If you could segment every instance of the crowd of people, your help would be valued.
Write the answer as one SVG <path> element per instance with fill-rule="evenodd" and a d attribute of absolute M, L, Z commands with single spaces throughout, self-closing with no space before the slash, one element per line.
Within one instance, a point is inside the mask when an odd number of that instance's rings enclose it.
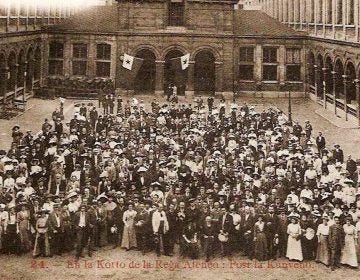
<path fill-rule="evenodd" d="M 9 150 L 0 150 L 0 249 L 3 254 L 22 254 L 32 251 L 33 257 L 44 257 L 74 252 L 76 258 L 84 257 L 84 250 L 92 257 L 93 252 L 104 246 L 127 250 L 139 250 L 144 254 L 154 251 L 158 256 L 178 254 L 187 258 L 204 258 L 208 261 L 218 255 L 235 257 L 242 255 L 261 261 L 286 257 L 292 261 L 314 260 L 335 269 L 342 264 L 353 268 L 358 267 L 360 223 L 360 199 L 359 184 L 360 164 L 349 155 L 346 159 L 340 145 L 329 148 L 321 132 L 315 134 L 309 120 L 302 126 L 298 122 L 290 123 L 282 111 L 272 108 L 257 112 L 252 106 L 198 97 L 192 104 L 172 103 L 152 100 L 151 104 L 135 99 L 118 102 L 116 110 L 83 105 L 78 107 L 67 124 L 61 110 L 55 110 L 51 120 L 45 119 L 40 132 L 34 133 L 15 126 L 12 132 L 13 141 Z"/>

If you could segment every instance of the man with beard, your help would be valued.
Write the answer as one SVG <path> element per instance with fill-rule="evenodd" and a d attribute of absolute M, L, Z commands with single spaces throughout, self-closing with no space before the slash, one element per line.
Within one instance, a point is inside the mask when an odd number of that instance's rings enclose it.
<path fill-rule="evenodd" d="M 179 232 L 178 216 L 175 210 L 175 206 L 174 204 L 170 204 L 168 207 L 169 210 L 166 213 L 168 221 L 169 226 L 169 230 L 166 235 L 167 235 L 168 245 L 167 251 L 171 257 L 173 254 L 174 246 L 176 241 L 176 237 Z"/>

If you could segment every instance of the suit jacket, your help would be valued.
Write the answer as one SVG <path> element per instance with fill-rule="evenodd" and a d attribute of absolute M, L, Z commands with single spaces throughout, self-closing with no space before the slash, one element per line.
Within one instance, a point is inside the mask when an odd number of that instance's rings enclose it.
<path fill-rule="evenodd" d="M 277 233 L 278 233 L 279 227 L 279 217 L 274 213 L 272 218 L 269 213 L 267 214 L 266 215 L 264 221 L 266 223 L 267 229 L 267 233 L 271 234 L 269 235 L 273 235 Z"/>
<path fill-rule="evenodd" d="M 134 219 L 134 224 L 138 233 L 144 233 L 149 232 L 151 228 L 150 225 L 150 213 L 145 210 L 142 211 L 137 213 Z M 138 226 L 136 225 L 139 221 L 143 221 L 142 225 Z"/>
<path fill-rule="evenodd" d="M 66 182 L 63 180 L 61 180 L 59 186 L 59 192 L 61 193 L 65 193 L 66 191 Z M 57 183 L 53 181 L 52 182 L 50 186 L 50 193 L 55 195 L 56 193 L 57 187 Z"/>
<path fill-rule="evenodd" d="M 345 233 L 342 225 L 339 225 L 335 224 L 329 227 L 329 247 L 332 249 L 341 249 L 344 243 L 345 239 Z"/>
<path fill-rule="evenodd" d="M 240 221 L 241 228 L 243 232 L 251 231 L 252 232 L 254 227 L 255 221 L 255 217 L 251 214 L 250 213 L 247 219 L 246 218 L 245 212 L 241 217 L 241 223 Z"/>
<path fill-rule="evenodd" d="M 79 227 L 80 218 L 80 214 L 81 212 L 79 211 L 75 213 L 74 220 L 74 225 L 76 229 Z M 85 212 L 85 228 L 88 228 L 90 224 L 90 214 L 87 212 Z"/>
<path fill-rule="evenodd" d="M 55 212 L 51 212 L 53 213 L 49 214 L 48 223 L 49 221 L 49 229 L 50 233 L 53 233 L 54 230 L 58 230 L 60 229 L 60 231 L 61 233 L 64 229 L 63 217 L 61 213 L 58 214 L 58 218 L 60 223 L 60 227 L 57 229 L 58 227 L 57 221 L 56 219 Z"/>
<path fill-rule="evenodd" d="M 226 233 L 232 233 L 234 230 L 233 218 L 231 214 L 227 213 L 220 215 L 219 224 L 219 229 L 224 231 Z M 225 214 L 225 218 L 224 220 L 224 216 Z"/>

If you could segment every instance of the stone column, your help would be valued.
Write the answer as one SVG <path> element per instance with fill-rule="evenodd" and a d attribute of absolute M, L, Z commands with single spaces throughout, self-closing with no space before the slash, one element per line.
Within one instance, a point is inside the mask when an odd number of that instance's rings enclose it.
<path fill-rule="evenodd" d="M 348 81 L 348 76 L 346 75 L 342 75 L 344 87 L 344 104 L 345 118 L 346 122 L 348 120 L 347 107 L 347 92 L 349 80 Z"/>
<path fill-rule="evenodd" d="M 194 91 L 194 73 L 195 61 L 190 61 L 189 64 L 188 70 L 187 85 L 187 89 L 185 90 L 190 91 Z"/>
<path fill-rule="evenodd" d="M 323 105 L 326 110 L 327 106 L 326 101 L 327 100 L 326 96 L 327 84 L 326 86 L 327 76 L 327 68 L 322 68 L 323 74 L 323 100 L 324 104 Z"/>
<path fill-rule="evenodd" d="M 87 73 L 89 77 L 95 77 L 96 75 L 96 43 L 94 39 L 95 38 L 91 38 L 89 44 L 88 56 L 88 60 Z"/>
<path fill-rule="evenodd" d="M 284 45 L 281 45 L 279 48 L 278 58 L 279 66 L 279 72 L 278 76 L 280 84 L 286 80 L 285 75 L 285 70 L 286 64 L 285 60 L 286 56 L 286 49 Z"/>
<path fill-rule="evenodd" d="M 28 91 L 32 91 L 33 87 L 34 73 L 34 65 L 35 61 L 34 58 L 30 58 L 32 59 L 28 60 L 27 69 L 27 76 L 26 80 L 27 86 Z M 29 78 L 29 84 L 27 81 Z"/>
<path fill-rule="evenodd" d="M 334 108 L 334 112 L 336 116 L 337 113 L 336 98 L 337 98 L 336 93 L 336 88 L 337 76 L 337 72 L 333 71 L 330 73 L 332 74 L 333 84 L 332 93 L 333 91 Z"/>
<path fill-rule="evenodd" d="M 68 35 L 66 38 L 64 42 L 64 48 L 63 67 L 63 75 L 66 76 L 72 75 L 72 65 L 71 61 L 72 53 L 72 44 Z"/>
<path fill-rule="evenodd" d="M 165 61 L 155 61 L 156 65 L 155 85 L 155 90 L 156 94 L 162 95 L 164 90 L 164 71 Z"/>
<path fill-rule="evenodd" d="M 318 66 L 316 65 L 312 66 L 314 67 L 314 78 L 315 94 L 317 98 L 318 95 L 318 81 L 319 73 Z"/>
<path fill-rule="evenodd" d="M 254 78 L 255 82 L 258 82 L 262 80 L 262 45 L 258 44 L 255 48 L 255 57 L 254 74 Z"/>
<path fill-rule="evenodd" d="M 223 66 L 222 62 L 215 62 L 215 93 L 220 93 L 222 92 L 223 84 Z"/>
<path fill-rule="evenodd" d="M 360 81 L 359 79 L 355 79 L 354 81 L 356 90 L 356 96 L 357 106 L 356 111 L 357 115 L 358 125 L 360 128 Z"/>

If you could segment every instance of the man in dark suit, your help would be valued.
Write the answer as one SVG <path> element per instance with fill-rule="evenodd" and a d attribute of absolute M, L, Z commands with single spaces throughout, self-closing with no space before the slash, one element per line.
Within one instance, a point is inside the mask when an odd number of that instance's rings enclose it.
<path fill-rule="evenodd" d="M 346 164 L 346 169 L 349 173 L 349 177 L 352 178 L 353 178 L 354 173 L 357 171 L 357 166 L 356 161 L 354 161 L 351 157 L 351 155 L 348 155 L 348 158 Z"/>
<path fill-rule="evenodd" d="M 338 269 L 340 266 L 340 262 L 341 252 L 344 245 L 345 239 L 345 235 L 343 227 L 340 223 L 340 221 L 339 217 L 334 217 L 335 224 L 331 225 L 329 229 L 329 238 L 328 236 L 329 243 L 328 243 L 330 254 L 330 259 L 331 271 L 335 270 L 336 266 Z"/>
<path fill-rule="evenodd" d="M 255 220 L 255 219 L 251 211 L 249 206 L 245 206 L 244 212 L 241 218 L 241 228 L 244 239 L 244 254 L 250 258 L 251 260 L 253 257 L 253 251 L 252 247 L 253 237 L 253 231 Z"/>
<path fill-rule="evenodd" d="M 335 149 L 333 151 L 333 160 L 334 158 L 335 162 L 338 162 L 343 163 L 344 159 L 344 157 L 343 150 L 341 149 L 339 144 L 335 144 L 334 147 Z"/>
<path fill-rule="evenodd" d="M 319 132 L 317 137 L 316 138 L 316 143 L 318 150 L 319 154 L 322 155 L 322 150 L 325 148 L 326 144 L 325 138 L 323 137 L 322 132 Z"/>
<path fill-rule="evenodd" d="M 76 257 L 77 261 L 80 257 L 84 257 L 83 252 L 84 247 L 87 245 L 87 235 L 88 237 L 87 231 L 89 230 L 90 220 L 89 214 L 87 213 L 86 204 L 85 206 L 84 204 L 80 206 L 80 211 L 76 212 L 75 214 L 74 221 L 74 225 L 76 233 Z"/>
<path fill-rule="evenodd" d="M 219 236 L 222 236 L 221 235 L 225 237 L 223 242 L 220 239 L 221 245 L 222 256 L 229 256 L 231 255 L 231 251 L 230 247 L 232 235 L 234 231 L 233 216 L 229 213 L 228 208 L 222 208 L 223 213 L 220 217 L 219 222 L 219 226 L 220 232 Z"/>
<path fill-rule="evenodd" d="M 121 200 L 121 204 L 119 203 L 112 211 L 111 216 L 111 220 L 109 226 L 109 227 L 114 226 L 116 226 L 117 230 L 117 233 L 115 237 L 114 244 L 114 249 L 118 247 L 122 239 L 123 227 L 124 229 L 123 215 L 125 211 L 126 210 L 124 205 L 123 200 Z"/>
<path fill-rule="evenodd" d="M 49 215 L 49 234 L 51 237 L 51 254 L 61 255 L 62 253 L 63 241 L 64 236 L 63 234 L 64 230 L 63 217 L 61 213 L 60 205 L 58 204 L 54 204 L 53 209 L 54 207 L 54 211 L 50 214 Z"/>
<path fill-rule="evenodd" d="M 273 249 L 275 234 L 278 234 L 279 226 L 279 217 L 275 214 L 275 210 L 273 206 L 269 206 L 268 211 L 268 212 L 265 217 L 265 220 L 267 228 L 266 235 L 267 239 L 268 251 L 268 258 L 270 259 L 274 259 L 276 258 L 275 253 L 276 253 Z"/>
<path fill-rule="evenodd" d="M 136 235 L 138 242 L 139 248 L 142 252 L 143 255 L 145 255 L 147 248 L 148 250 L 148 246 L 147 244 L 150 237 L 151 228 L 150 219 L 150 213 L 145 209 L 145 205 L 142 203 L 140 203 L 139 208 L 139 210 L 134 219 L 134 223 L 136 230 Z"/>

